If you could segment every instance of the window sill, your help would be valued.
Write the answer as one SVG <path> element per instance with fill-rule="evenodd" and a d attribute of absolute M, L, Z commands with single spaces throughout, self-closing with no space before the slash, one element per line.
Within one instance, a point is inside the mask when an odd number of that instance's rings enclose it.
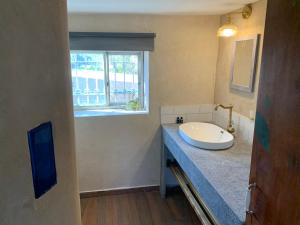
<path fill-rule="evenodd" d="M 103 110 L 90 110 L 78 111 L 74 111 L 74 114 L 75 118 L 88 117 L 101 117 L 118 116 L 137 115 L 145 115 L 149 113 L 147 110 L 139 111 L 130 111 L 118 109 L 107 109 Z"/>

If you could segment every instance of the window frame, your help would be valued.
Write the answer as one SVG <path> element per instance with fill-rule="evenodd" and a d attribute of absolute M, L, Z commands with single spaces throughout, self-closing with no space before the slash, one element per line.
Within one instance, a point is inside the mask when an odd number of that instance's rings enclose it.
<path fill-rule="evenodd" d="M 80 53 L 86 53 L 101 54 L 103 55 L 104 69 L 105 94 L 106 100 L 106 105 L 90 106 L 75 106 L 73 102 L 73 105 L 74 112 L 94 110 L 110 110 L 108 109 L 115 110 L 125 110 L 125 106 L 121 105 L 111 105 L 110 92 L 111 87 L 109 77 L 110 77 L 109 66 L 109 55 L 136 55 L 138 58 L 138 76 L 139 104 L 141 105 L 140 109 L 135 112 L 148 111 L 148 109 L 146 106 L 146 102 L 147 100 L 145 95 L 146 93 L 146 88 L 145 84 L 146 78 L 145 79 L 146 74 L 145 70 L 145 57 L 146 51 L 111 51 L 89 50 L 70 50 L 70 55 L 73 53 L 77 54 Z M 128 112 L 134 112 L 134 110 L 128 110 Z M 72 68 L 71 70 L 71 77 L 72 75 Z M 71 64 L 73 62 L 70 60 Z M 72 92 L 73 97 L 73 91 Z"/>

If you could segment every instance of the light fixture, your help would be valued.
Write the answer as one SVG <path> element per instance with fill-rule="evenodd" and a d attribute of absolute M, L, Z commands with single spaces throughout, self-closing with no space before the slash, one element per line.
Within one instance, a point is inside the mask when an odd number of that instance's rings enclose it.
<path fill-rule="evenodd" d="M 234 24 L 232 24 L 230 15 L 227 15 L 227 22 L 222 26 L 218 29 L 218 31 L 217 35 L 220 37 L 231 37 L 236 35 L 238 31 L 237 25 L 236 27 Z"/>
<path fill-rule="evenodd" d="M 246 5 L 241 12 L 237 12 L 229 13 L 229 14 L 225 16 L 227 16 L 227 20 L 225 24 L 218 29 L 217 35 L 220 37 L 231 37 L 236 35 L 238 31 L 238 27 L 232 23 L 231 19 L 231 15 L 236 14 L 242 14 L 242 16 L 244 19 L 248 19 L 251 16 L 252 12 L 252 7 L 249 3 L 249 5 Z"/>

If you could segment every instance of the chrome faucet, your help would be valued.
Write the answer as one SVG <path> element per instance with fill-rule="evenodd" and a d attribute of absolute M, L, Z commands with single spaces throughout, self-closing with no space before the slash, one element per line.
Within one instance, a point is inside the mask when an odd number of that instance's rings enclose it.
<path fill-rule="evenodd" d="M 232 123 L 232 115 L 233 105 L 229 104 L 231 105 L 225 106 L 221 104 L 217 104 L 215 107 L 215 111 L 217 111 L 219 107 L 223 108 L 224 109 L 229 109 L 229 119 L 227 129 L 228 132 L 232 134 L 236 131 L 235 130 Z"/>

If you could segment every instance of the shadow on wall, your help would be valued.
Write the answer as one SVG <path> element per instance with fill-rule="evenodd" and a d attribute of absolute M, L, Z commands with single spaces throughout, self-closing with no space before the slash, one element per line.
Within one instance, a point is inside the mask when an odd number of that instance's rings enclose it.
<path fill-rule="evenodd" d="M 255 92 L 256 92 L 257 87 L 254 88 L 254 92 L 249 93 L 236 90 L 232 89 L 229 87 L 230 94 L 231 93 L 237 95 L 241 97 L 250 99 L 250 100 L 254 98 L 256 96 Z"/>
<path fill-rule="evenodd" d="M 133 176 L 133 179 L 129 182 L 134 184 L 135 180 L 143 180 L 143 177 L 145 177 L 145 170 L 148 174 L 147 173 L 148 178 L 147 183 L 143 184 L 146 186 L 153 185 L 159 185 L 160 180 L 159 182 L 158 178 L 160 177 L 160 157 L 158 161 L 156 156 L 160 156 L 161 152 L 161 131 L 160 127 L 158 128 L 154 134 L 154 136 L 150 139 L 145 142 L 143 146 L 148 146 L 144 155 L 143 154 L 143 159 L 140 159 L 137 154 L 136 156 L 130 159 L 130 165 L 139 162 L 139 164 L 136 168 L 141 168 L 136 170 L 136 172 Z M 143 149 L 139 149 L 139 152 L 144 150 Z M 154 162 L 155 166 L 151 163 L 148 162 Z"/>

